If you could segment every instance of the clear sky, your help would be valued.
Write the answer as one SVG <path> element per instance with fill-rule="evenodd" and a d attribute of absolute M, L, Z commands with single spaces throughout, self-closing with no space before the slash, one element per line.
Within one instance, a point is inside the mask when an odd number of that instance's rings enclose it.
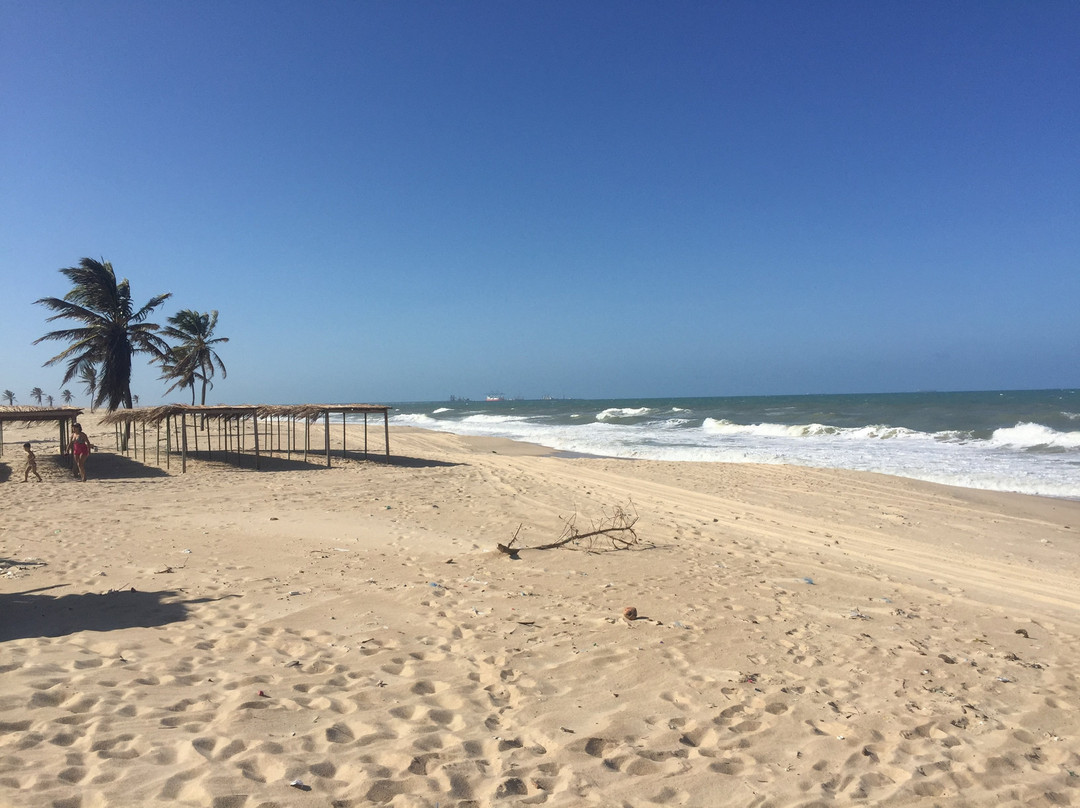
<path fill-rule="evenodd" d="M 59 398 L 62 367 L 41 367 L 63 344 L 31 342 L 56 326 L 34 299 L 68 292 L 59 270 L 86 256 L 111 261 L 139 302 L 172 291 L 155 322 L 180 309 L 217 310 L 228 374 L 208 395 L 209 403 L 384 402 L 485 396 L 633 397 L 1077 387 L 1080 379 L 1080 2 L 683 2 L 518 0 L 291 2 L 0 0 L 0 385 L 26 404 L 35 385 Z M 133 390 L 144 404 L 185 400 L 139 360 Z"/>

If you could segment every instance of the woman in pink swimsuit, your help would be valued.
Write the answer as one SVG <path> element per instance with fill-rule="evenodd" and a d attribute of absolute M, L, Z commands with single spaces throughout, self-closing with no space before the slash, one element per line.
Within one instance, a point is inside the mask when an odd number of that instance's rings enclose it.
<path fill-rule="evenodd" d="M 85 467 L 86 459 L 90 452 L 91 448 L 94 448 L 87 435 L 83 432 L 80 424 L 76 423 L 72 425 L 73 435 L 71 442 L 72 451 L 81 480 L 86 482 L 86 474 Z"/>

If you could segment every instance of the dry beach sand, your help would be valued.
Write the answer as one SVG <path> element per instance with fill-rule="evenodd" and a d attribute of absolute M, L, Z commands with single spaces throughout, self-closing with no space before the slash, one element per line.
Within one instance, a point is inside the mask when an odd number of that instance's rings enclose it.
<path fill-rule="evenodd" d="M 183 476 L 106 452 L 91 454 L 85 485 L 57 463 L 54 427 L 8 426 L 0 473 L 0 805 L 69 808 L 162 805 L 243 808 L 302 806 L 507 806 L 1080 805 L 1080 503 L 949 488 L 876 475 L 786 467 L 660 463 L 556 456 L 537 447 L 404 429 L 391 430 L 392 461 L 273 461 L 261 472 L 216 461 L 193 461 Z M 604 542 L 521 552 L 516 561 L 495 548 L 519 531 L 519 545 L 551 543 L 575 513 L 579 530 L 632 503 L 638 544 L 621 551 Z M 22 440 L 34 440 L 45 482 L 22 484 Z M 88 414 L 83 421 L 93 441 L 111 445 Z"/>

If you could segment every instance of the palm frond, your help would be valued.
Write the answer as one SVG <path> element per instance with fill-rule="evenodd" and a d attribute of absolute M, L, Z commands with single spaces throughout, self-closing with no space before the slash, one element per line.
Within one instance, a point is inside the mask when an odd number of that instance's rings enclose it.
<path fill-rule="evenodd" d="M 64 298 L 48 297 L 35 301 L 55 313 L 47 320 L 67 319 L 83 323 L 85 327 L 61 329 L 44 334 L 35 343 L 52 340 L 70 342 L 69 347 L 48 361 L 47 365 L 66 360 L 68 364 L 64 383 L 79 374 L 96 404 L 107 402 L 111 411 L 122 405 L 131 406 L 130 382 L 132 354 L 146 352 L 157 358 L 167 350 L 167 343 L 152 333 L 158 326 L 144 319 L 170 295 L 159 295 L 153 298 L 134 315 L 130 284 L 126 278 L 118 282 L 112 264 L 83 257 L 77 266 L 59 270 L 73 285 Z"/>

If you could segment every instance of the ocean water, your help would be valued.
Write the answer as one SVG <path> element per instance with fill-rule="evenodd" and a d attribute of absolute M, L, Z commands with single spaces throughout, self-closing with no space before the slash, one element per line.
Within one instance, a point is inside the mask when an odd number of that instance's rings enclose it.
<path fill-rule="evenodd" d="M 390 423 L 468 435 L 508 437 L 571 452 L 615 457 L 686 461 L 768 463 L 870 471 L 971 488 L 1080 499 L 1080 390 L 1029 391 L 645 399 L 625 400 L 457 401 L 395 404 Z"/>

